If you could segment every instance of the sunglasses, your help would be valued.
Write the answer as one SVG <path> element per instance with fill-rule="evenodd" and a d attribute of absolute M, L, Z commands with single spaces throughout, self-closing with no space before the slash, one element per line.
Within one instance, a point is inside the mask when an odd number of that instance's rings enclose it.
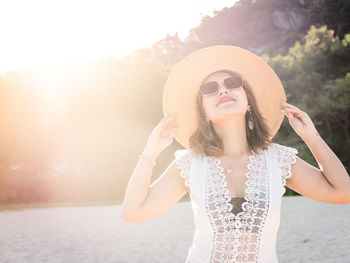
<path fill-rule="evenodd" d="M 212 82 L 207 82 L 201 85 L 200 86 L 200 92 L 204 95 L 211 95 L 217 93 L 217 92 L 219 89 L 219 84 L 215 81 L 210 81 Z M 231 90 L 242 87 L 243 85 L 243 79 L 239 76 L 233 76 L 225 79 L 224 80 L 224 84 L 227 89 Z"/>

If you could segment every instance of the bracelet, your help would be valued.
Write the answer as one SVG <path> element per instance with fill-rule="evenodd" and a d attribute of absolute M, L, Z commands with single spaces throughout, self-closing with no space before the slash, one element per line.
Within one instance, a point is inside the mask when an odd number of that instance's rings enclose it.
<path fill-rule="evenodd" d="M 140 156 L 139 154 L 139 158 L 142 158 L 150 162 L 150 164 L 151 162 L 153 166 L 156 165 L 156 162 L 153 161 L 147 157 L 141 154 Z"/>

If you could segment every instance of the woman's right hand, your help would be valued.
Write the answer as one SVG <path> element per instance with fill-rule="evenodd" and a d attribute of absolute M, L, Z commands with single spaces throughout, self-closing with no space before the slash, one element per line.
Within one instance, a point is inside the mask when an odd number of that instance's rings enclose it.
<path fill-rule="evenodd" d="M 177 114 L 176 113 L 165 117 L 156 125 L 148 139 L 147 142 L 146 146 L 144 150 L 144 154 L 150 158 L 154 159 L 155 160 L 158 155 L 173 142 L 173 137 L 174 131 L 178 128 L 177 124 L 175 127 L 171 122 L 173 121 Z"/>

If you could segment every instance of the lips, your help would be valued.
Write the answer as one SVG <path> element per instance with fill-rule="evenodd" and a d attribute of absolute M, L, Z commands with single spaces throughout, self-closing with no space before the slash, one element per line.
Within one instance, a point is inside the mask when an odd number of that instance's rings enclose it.
<path fill-rule="evenodd" d="M 230 101 L 235 101 L 236 99 L 232 97 L 228 96 L 225 96 L 223 97 L 218 101 L 217 106 L 225 102 Z"/>

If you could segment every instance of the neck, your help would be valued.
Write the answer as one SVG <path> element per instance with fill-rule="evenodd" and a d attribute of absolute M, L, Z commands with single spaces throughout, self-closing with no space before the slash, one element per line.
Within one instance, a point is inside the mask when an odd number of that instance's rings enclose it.
<path fill-rule="evenodd" d="M 224 149 L 224 155 L 234 157 L 243 156 L 241 155 L 252 154 L 249 148 L 246 134 L 246 130 L 245 117 L 239 116 L 233 116 L 228 120 L 226 119 L 213 123 L 216 132 L 221 139 L 223 143 Z"/>

